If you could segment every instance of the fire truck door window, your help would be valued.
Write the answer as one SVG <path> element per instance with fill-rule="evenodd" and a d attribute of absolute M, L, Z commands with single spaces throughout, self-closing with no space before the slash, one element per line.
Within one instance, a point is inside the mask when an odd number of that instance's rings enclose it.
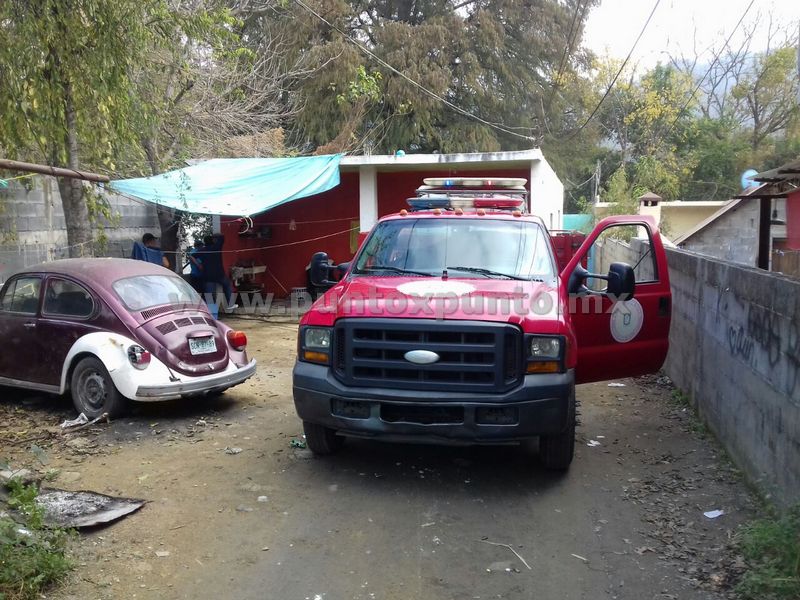
<path fill-rule="evenodd" d="M 607 274 L 612 263 L 625 263 L 633 267 L 637 285 L 658 281 L 656 260 L 654 253 L 650 250 L 652 246 L 648 229 L 641 225 L 612 225 L 604 230 L 591 246 L 588 253 L 588 272 L 598 274 Z M 588 278 L 584 284 L 593 291 L 604 291 L 607 285 L 607 281 L 597 278 Z"/>

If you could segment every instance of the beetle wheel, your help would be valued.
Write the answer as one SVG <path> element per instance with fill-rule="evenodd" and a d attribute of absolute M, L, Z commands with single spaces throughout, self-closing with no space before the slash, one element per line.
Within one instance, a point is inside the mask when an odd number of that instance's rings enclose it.
<path fill-rule="evenodd" d="M 79 413 L 84 413 L 90 420 L 107 413 L 110 417 L 119 415 L 124 409 L 126 401 L 116 388 L 107 370 L 101 361 L 94 357 L 86 357 L 79 362 L 72 373 L 70 388 L 74 406 Z"/>

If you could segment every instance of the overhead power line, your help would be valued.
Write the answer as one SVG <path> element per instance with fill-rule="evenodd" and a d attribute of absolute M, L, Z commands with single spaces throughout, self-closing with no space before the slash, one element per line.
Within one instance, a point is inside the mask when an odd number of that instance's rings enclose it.
<path fill-rule="evenodd" d="M 378 56 L 368 48 L 353 38 L 336 25 L 329 21 L 301 0 L 294 0 L 298 5 L 337 32 L 361 51 L 384 67 L 402 78 L 427 95 L 441 102 L 449 108 L 462 115 L 500 132 L 530 141 L 535 141 L 534 137 L 518 133 L 502 125 L 490 122 L 458 106 L 414 80 Z"/>
<path fill-rule="evenodd" d="M 567 64 L 567 56 L 571 53 L 574 42 L 577 35 L 578 27 L 575 26 L 579 22 L 578 17 L 580 11 L 580 21 L 584 19 L 585 12 L 590 3 L 590 0 L 586 0 L 581 11 L 582 0 L 577 0 L 566 39 L 564 49 L 559 62 L 559 66 L 546 104 L 548 111 L 551 105 L 565 68 Z"/>
<path fill-rule="evenodd" d="M 690 95 L 666 130 L 664 136 L 671 134 L 678 121 L 686 110 L 692 101 L 702 85 L 717 63 L 722 55 L 722 50 L 718 53 L 714 53 L 714 58 L 706 71 L 693 89 Z M 726 39 L 723 49 L 728 47 L 733 36 L 741 25 L 756 0 L 751 0 L 733 29 Z"/>
<path fill-rule="evenodd" d="M 629 52 L 604 94 L 587 119 L 579 128 L 568 135 L 566 139 L 570 139 L 582 131 L 594 117 L 612 90 L 617 80 L 624 70 L 641 38 L 644 34 L 655 12 L 659 5 L 661 0 L 656 1 L 649 15 Z"/>

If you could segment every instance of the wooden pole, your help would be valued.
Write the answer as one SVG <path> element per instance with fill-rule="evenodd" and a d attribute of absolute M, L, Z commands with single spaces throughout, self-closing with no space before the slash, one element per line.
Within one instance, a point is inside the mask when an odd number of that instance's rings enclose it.
<path fill-rule="evenodd" d="M 77 170 L 23 162 L 0 158 L 0 169 L 36 173 L 58 177 L 62 177 L 79 179 L 101 183 L 106 183 L 110 182 L 110 178 L 104 175 Z"/>

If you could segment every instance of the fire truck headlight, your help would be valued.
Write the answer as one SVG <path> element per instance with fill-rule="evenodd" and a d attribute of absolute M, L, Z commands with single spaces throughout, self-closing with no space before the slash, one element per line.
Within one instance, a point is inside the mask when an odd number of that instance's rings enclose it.
<path fill-rule="evenodd" d="M 529 351 L 530 358 L 537 359 L 558 359 L 561 355 L 561 339 L 557 337 L 534 336 L 530 338 Z"/>

